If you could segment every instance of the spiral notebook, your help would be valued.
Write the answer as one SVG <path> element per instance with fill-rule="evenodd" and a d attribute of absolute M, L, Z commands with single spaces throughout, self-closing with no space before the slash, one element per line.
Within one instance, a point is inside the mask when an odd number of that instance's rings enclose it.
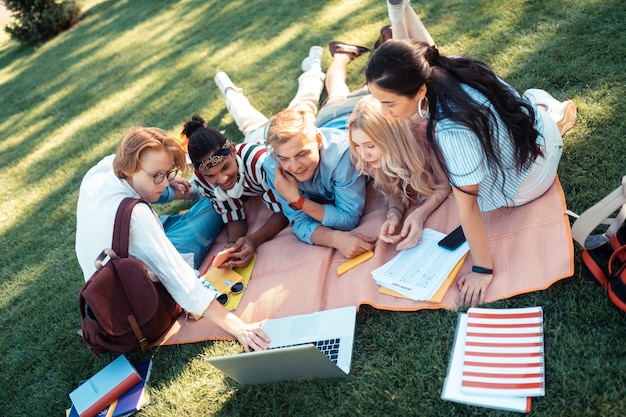
<path fill-rule="evenodd" d="M 468 312 L 461 386 L 461 390 L 466 393 L 514 396 L 545 396 L 545 382 L 543 330 L 543 312 L 541 307 L 528 307 L 530 308 L 503 309 L 470 308 Z"/>
<path fill-rule="evenodd" d="M 467 326 L 467 313 L 459 313 L 458 322 L 447 374 L 442 391 L 441 398 L 445 400 L 459 403 L 496 409 L 527 413 L 531 411 L 532 403 L 531 404 L 532 397 L 520 396 L 510 396 L 466 393 L 462 391 L 461 386 L 466 332 Z"/>

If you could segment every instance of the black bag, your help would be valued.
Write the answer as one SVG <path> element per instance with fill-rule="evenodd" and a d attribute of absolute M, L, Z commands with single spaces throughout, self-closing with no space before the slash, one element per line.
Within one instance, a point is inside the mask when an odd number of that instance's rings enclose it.
<path fill-rule="evenodd" d="M 167 330 L 182 310 L 162 284 L 151 280 L 141 260 L 128 257 L 129 233 L 131 213 L 135 205 L 140 202 L 147 204 L 143 199 L 125 198 L 117 209 L 112 242 L 112 249 L 105 249 L 95 261 L 97 270 L 84 285 L 79 294 L 79 307 L 82 320 L 82 336 L 88 347 L 97 353 L 107 352 L 124 353 L 140 348 L 145 350 Z M 109 261 L 103 265 L 103 261 L 108 257 Z"/>
<path fill-rule="evenodd" d="M 593 249 L 584 249 L 582 253 L 582 262 L 583 270 L 587 277 L 595 281 L 603 287 L 607 292 L 610 299 L 617 307 L 626 312 L 626 226 L 622 226 L 610 239 L 609 241 Z"/>
<path fill-rule="evenodd" d="M 617 307 L 626 312 L 626 227 L 625 223 L 626 217 L 626 176 L 623 176 L 621 185 L 600 201 L 580 215 L 571 228 L 573 237 L 583 248 L 582 255 L 582 268 L 587 276 L 601 285 L 607 292 L 610 299 Z M 607 231 L 601 234 L 590 234 L 600 224 L 608 225 Z M 614 218 L 609 216 L 619 210 Z"/>

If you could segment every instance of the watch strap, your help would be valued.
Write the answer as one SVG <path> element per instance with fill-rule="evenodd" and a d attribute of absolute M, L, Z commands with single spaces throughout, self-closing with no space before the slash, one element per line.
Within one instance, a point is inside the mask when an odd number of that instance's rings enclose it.
<path fill-rule="evenodd" d="M 291 202 L 289 203 L 289 207 L 295 210 L 301 210 L 304 204 L 305 198 L 301 194 L 296 202 Z"/>

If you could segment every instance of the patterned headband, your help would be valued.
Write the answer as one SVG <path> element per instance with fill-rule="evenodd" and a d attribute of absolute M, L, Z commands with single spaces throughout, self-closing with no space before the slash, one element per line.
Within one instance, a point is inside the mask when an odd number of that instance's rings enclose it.
<path fill-rule="evenodd" d="M 232 147 L 232 143 L 227 140 L 222 147 L 215 152 L 212 156 L 203 161 L 198 162 L 194 163 L 194 168 L 198 170 L 206 170 L 215 166 L 219 165 L 224 157 L 230 154 Z"/>

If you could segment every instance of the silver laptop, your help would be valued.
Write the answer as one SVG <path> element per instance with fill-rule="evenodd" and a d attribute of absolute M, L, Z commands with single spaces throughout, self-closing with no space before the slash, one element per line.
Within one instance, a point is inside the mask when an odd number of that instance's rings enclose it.
<path fill-rule="evenodd" d="M 356 307 L 352 306 L 302 315 L 290 316 L 266 321 L 262 328 L 272 341 L 268 350 L 205 358 L 208 362 L 241 384 L 264 384 L 277 381 L 293 381 L 318 378 L 335 378 L 344 376 L 350 372 L 356 315 Z"/>

